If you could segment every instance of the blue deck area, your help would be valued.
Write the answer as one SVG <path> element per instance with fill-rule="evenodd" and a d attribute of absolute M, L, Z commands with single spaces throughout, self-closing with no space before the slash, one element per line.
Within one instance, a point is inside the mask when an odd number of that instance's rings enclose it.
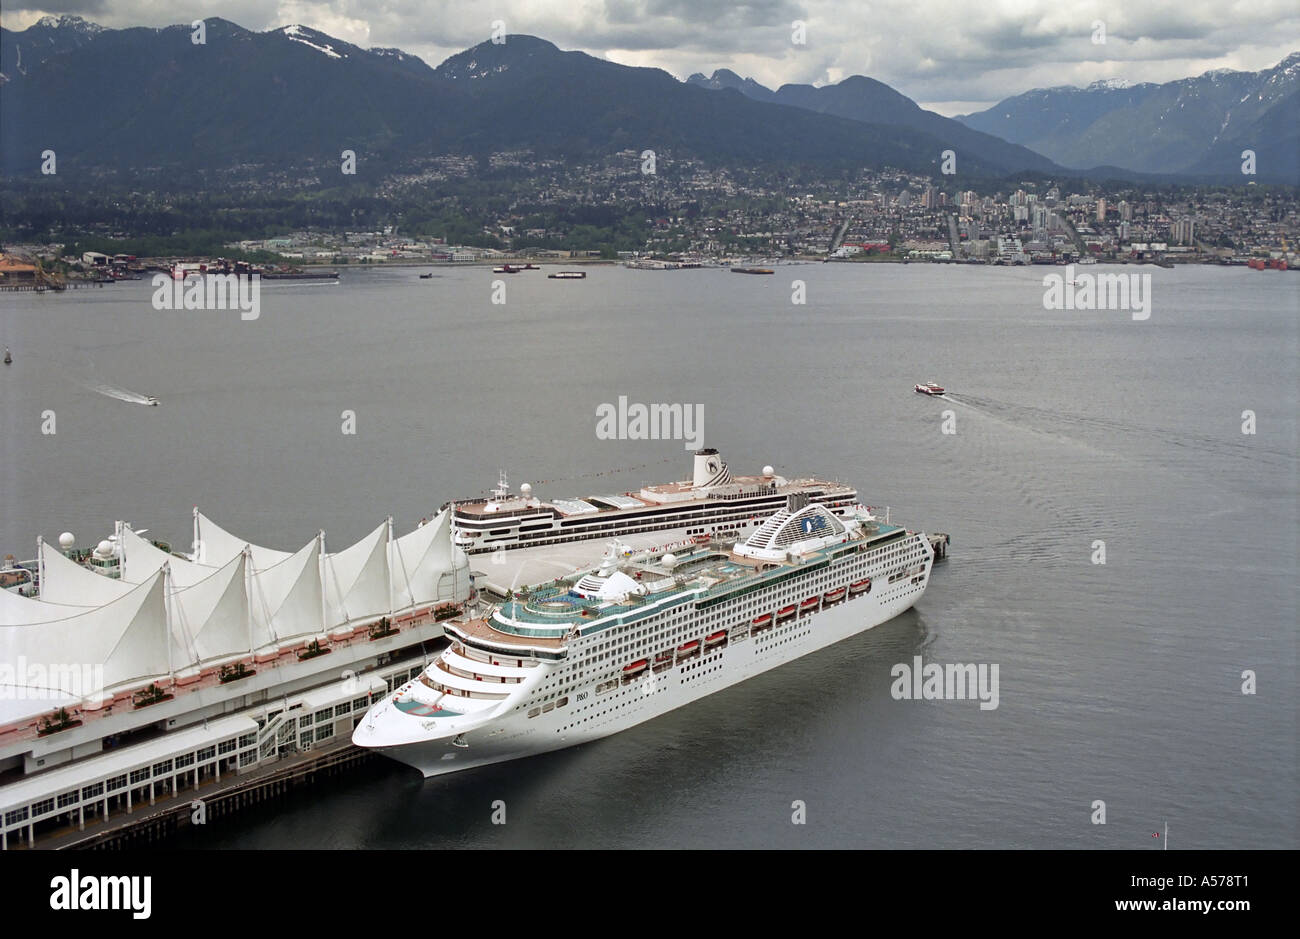
<path fill-rule="evenodd" d="M 461 714 L 442 707 L 427 705 L 414 700 L 397 700 L 394 705 L 404 713 L 419 717 L 449 718 L 462 716 Z"/>

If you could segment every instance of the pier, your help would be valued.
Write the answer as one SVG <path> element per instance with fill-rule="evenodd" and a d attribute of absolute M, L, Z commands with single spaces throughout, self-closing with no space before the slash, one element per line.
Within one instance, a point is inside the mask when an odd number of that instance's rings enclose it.
<path fill-rule="evenodd" d="M 116 850 L 168 840 L 185 828 L 196 827 L 196 812 L 202 812 L 200 825 L 209 825 L 248 807 L 279 799 L 322 780 L 340 775 L 360 765 L 379 758 L 375 752 L 354 746 L 347 737 L 335 743 L 296 754 L 286 754 L 273 764 L 242 776 L 204 782 L 196 788 L 178 786 L 173 794 L 104 821 L 87 819 L 84 831 L 75 825 L 37 838 L 35 847 L 46 849 Z M 11 849 L 34 846 L 22 843 L 10 845 Z"/>
<path fill-rule="evenodd" d="M 931 533 L 927 536 L 934 553 L 935 561 L 946 559 L 950 540 L 950 535 L 946 533 L 937 532 Z"/>

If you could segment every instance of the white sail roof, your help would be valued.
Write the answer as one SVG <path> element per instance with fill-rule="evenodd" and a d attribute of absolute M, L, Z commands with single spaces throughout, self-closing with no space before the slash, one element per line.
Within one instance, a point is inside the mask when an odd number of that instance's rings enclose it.
<path fill-rule="evenodd" d="M 393 591 L 392 608 L 396 610 L 432 603 L 441 600 L 462 600 L 469 594 L 468 560 L 462 551 L 455 548 L 452 539 L 451 510 L 447 509 L 428 523 L 392 541 L 389 547 L 389 559 Z"/>
<path fill-rule="evenodd" d="M 129 526 L 122 524 L 119 528 L 119 544 L 122 551 L 121 579 L 129 583 L 136 584 L 145 582 L 165 564 L 170 566 L 172 583 L 176 589 L 183 589 L 194 585 L 210 576 L 217 568 L 203 564 L 197 564 L 163 551 L 133 531 Z"/>
<path fill-rule="evenodd" d="M 320 539 L 316 538 L 285 560 L 256 574 L 252 579 L 250 605 L 254 631 L 255 649 L 271 643 L 309 634 L 319 634 L 324 628 L 320 571 Z"/>
<path fill-rule="evenodd" d="M 35 598 L 24 597 L 7 590 L 0 590 L 0 626 L 17 626 L 58 620 L 87 611 L 90 607 L 74 605 L 53 603 Z"/>
<path fill-rule="evenodd" d="M 324 561 L 325 599 L 330 627 L 361 619 L 383 615 L 390 612 L 390 595 L 388 553 L 388 538 L 389 524 L 386 520 L 362 540 L 340 552 L 326 555 Z"/>
<path fill-rule="evenodd" d="M 219 526 L 196 508 L 195 517 L 196 545 L 194 550 L 199 563 L 221 565 L 240 554 L 246 545 L 252 552 L 252 570 L 261 570 L 271 567 L 291 557 L 294 553 L 252 544 L 232 534 Z"/>
<path fill-rule="evenodd" d="M 250 627 L 250 613 L 245 572 L 246 556 L 242 553 L 195 585 L 175 591 L 171 598 L 171 614 L 174 635 L 183 642 L 188 663 L 197 664 L 254 651 L 253 637 Z"/>
<path fill-rule="evenodd" d="M 86 606 L 97 606 L 109 603 L 131 592 L 135 585 L 99 574 L 68 558 L 59 549 L 40 539 L 38 543 L 38 559 L 41 565 L 40 588 L 41 599 L 48 602 Z"/>
<path fill-rule="evenodd" d="M 121 598 L 109 604 L 60 619 L 0 628 L 0 661 L 24 662 L 45 667 L 50 687 L 83 698 L 102 689 L 166 675 L 172 666 L 165 598 L 163 576 L 159 573 Z M 103 678 L 95 681 L 99 687 L 89 687 L 80 679 L 88 668 Z"/>

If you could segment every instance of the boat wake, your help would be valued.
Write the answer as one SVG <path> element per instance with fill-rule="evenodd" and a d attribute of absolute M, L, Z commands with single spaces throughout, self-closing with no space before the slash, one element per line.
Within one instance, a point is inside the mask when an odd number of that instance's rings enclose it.
<path fill-rule="evenodd" d="M 102 395 L 129 403 L 144 405 L 157 405 L 157 398 L 142 394 L 101 381 L 84 381 L 80 384 L 88 390 Z"/>

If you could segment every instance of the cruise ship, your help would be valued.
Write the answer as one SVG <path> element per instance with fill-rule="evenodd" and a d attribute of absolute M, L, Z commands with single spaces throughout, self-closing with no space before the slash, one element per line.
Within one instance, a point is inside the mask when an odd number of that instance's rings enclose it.
<path fill-rule="evenodd" d="M 442 508 L 451 508 L 455 545 L 470 554 L 591 539 L 606 539 L 646 532 L 684 529 L 688 536 L 705 538 L 724 531 L 743 537 L 785 504 L 788 495 L 801 493 L 839 517 L 850 515 L 857 506 L 857 490 L 840 483 L 813 478 L 786 479 L 767 465 L 759 476 L 733 476 L 715 448 L 695 451 L 692 479 L 643 487 L 636 493 L 628 492 L 546 502 L 535 497 L 531 485 L 524 483 L 517 495 L 511 494 L 504 477 L 488 499 L 453 501 Z"/>
<path fill-rule="evenodd" d="M 450 646 L 416 678 L 374 703 L 354 729 L 352 741 L 415 767 L 428 777 L 556 750 L 613 734 L 887 621 L 914 605 L 925 592 L 935 553 L 925 534 L 882 523 L 862 509 L 847 517 L 802 493 L 793 493 L 743 541 L 725 532 L 674 553 L 633 550 L 612 541 L 599 565 L 511 595 L 484 615 L 445 624 Z"/>

